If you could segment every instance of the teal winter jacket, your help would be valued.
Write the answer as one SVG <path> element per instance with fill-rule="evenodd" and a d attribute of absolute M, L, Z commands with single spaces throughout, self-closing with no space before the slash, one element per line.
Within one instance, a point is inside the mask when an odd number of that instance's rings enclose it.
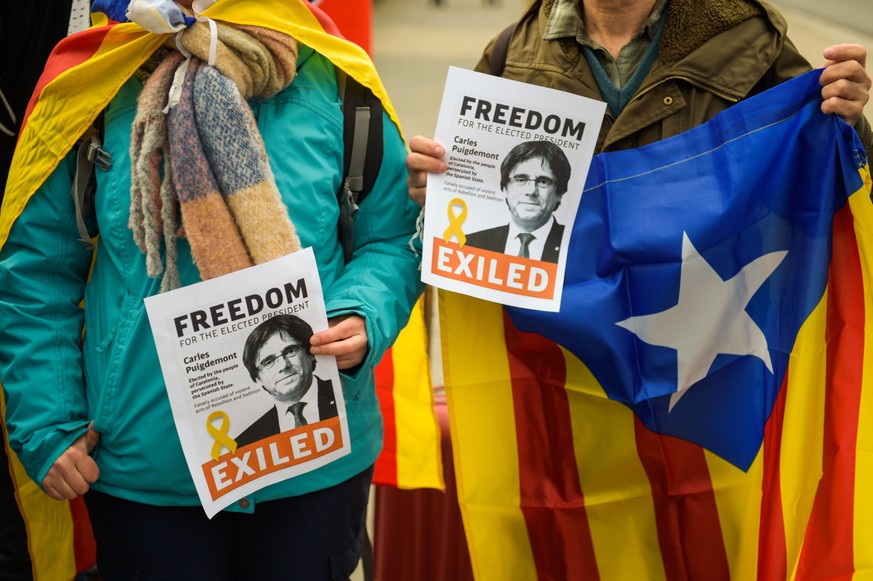
<path fill-rule="evenodd" d="M 130 177 L 129 142 L 141 82 L 133 77 L 122 87 L 105 114 L 104 148 L 112 155 L 113 167 L 107 172 L 97 169 L 96 220 L 100 235 L 89 281 L 92 255 L 79 244 L 71 191 L 75 160 L 72 152 L 45 182 L 15 222 L 0 255 L 0 373 L 7 400 L 7 424 L 10 441 L 31 477 L 39 484 L 60 454 L 93 423 L 101 438 L 93 454 L 101 473 L 93 488 L 110 495 L 155 505 L 197 505 L 198 499 L 177 435 L 143 301 L 160 290 L 160 280 L 147 277 L 145 260 L 128 230 Z M 348 479 L 373 464 L 381 448 L 382 424 L 374 389 L 373 368 L 405 324 L 422 287 L 419 281 L 419 259 L 409 246 L 418 210 L 406 195 L 405 147 L 394 123 L 384 118 L 384 156 L 378 179 L 355 219 L 355 251 L 347 265 L 337 233 L 339 210 L 335 194 L 340 185 L 343 159 L 342 114 L 334 67 L 324 57 L 301 45 L 296 80 L 271 99 L 251 103 L 280 192 L 304 246 L 313 247 L 323 287 L 328 317 L 355 312 L 366 320 L 369 353 L 352 375 L 341 374 L 351 441 L 351 454 L 317 470 L 267 487 L 231 508 L 254 510 L 257 502 L 308 493 Z M 186 242 L 180 239 L 178 263 L 183 286 L 201 280 Z"/>

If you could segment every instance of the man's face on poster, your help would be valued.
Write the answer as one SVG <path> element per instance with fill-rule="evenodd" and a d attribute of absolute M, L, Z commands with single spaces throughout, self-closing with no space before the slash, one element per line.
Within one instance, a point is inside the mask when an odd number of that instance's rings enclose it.
<path fill-rule="evenodd" d="M 540 157 L 534 157 L 518 164 L 511 173 L 506 188 L 506 201 L 515 223 L 525 231 L 533 231 L 547 223 L 553 213 L 560 203 L 561 197 L 557 192 L 555 176 L 546 160 Z"/>
<path fill-rule="evenodd" d="M 310 353 L 305 344 L 301 344 L 297 339 L 283 332 L 272 334 L 259 351 L 257 359 L 258 378 L 265 389 L 277 400 L 283 403 L 295 403 L 300 400 L 310 387 L 315 366 L 315 356 Z"/>

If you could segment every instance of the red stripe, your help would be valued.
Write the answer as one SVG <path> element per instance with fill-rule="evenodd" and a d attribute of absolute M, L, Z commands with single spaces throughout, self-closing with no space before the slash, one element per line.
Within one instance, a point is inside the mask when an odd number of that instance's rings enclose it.
<path fill-rule="evenodd" d="M 375 464 L 374 483 L 394 486 L 398 485 L 397 466 L 397 441 L 395 407 L 393 393 L 394 380 L 393 349 L 388 349 L 375 369 L 376 392 L 382 414 L 384 427 L 383 444 L 383 449 Z"/>
<path fill-rule="evenodd" d="M 703 449 L 699 446 L 679 438 L 658 434 L 650 430 L 635 415 L 635 431 L 638 453 L 649 479 L 654 503 L 659 543 L 667 580 L 705 580 L 709 581 L 730 580 L 730 574 L 713 487 Z"/>
<path fill-rule="evenodd" d="M 79 65 L 91 58 L 101 46 L 106 35 L 114 25 L 110 25 L 86 30 L 62 39 L 53 50 L 47 61 L 43 72 L 35 88 L 26 110 L 19 135 L 23 133 L 25 124 L 43 89 L 60 74 L 69 69 Z"/>
<path fill-rule="evenodd" d="M 535 334 L 521 333 L 515 329 L 508 317 L 504 316 L 506 341 L 512 383 L 519 462 L 520 507 L 525 519 L 535 565 L 540 579 L 578 579 L 593 580 L 599 578 L 592 539 L 575 457 L 568 398 L 566 390 L 566 365 L 560 349 L 553 343 Z"/>
<path fill-rule="evenodd" d="M 73 548 L 76 571 L 77 575 L 93 567 L 96 563 L 96 543 L 93 535 L 89 518 L 84 502 L 83 497 L 80 496 L 69 502 L 69 506 L 73 525 Z"/>
<path fill-rule="evenodd" d="M 764 470 L 762 488 L 761 514 L 759 528 L 758 573 L 758 581 L 783 580 L 788 578 L 787 567 L 787 551 L 783 511 L 782 509 L 780 464 L 781 460 L 781 444 L 783 432 L 785 408 L 789 383 L 787 371 L 764 432 L 763 451 Z"/>
<path fill-rule="evenodd" d="M 341 38 L 345 39 L 345 38 L 331 18 L 321 9 L 307 2 L 305 4 L 310 10 L 326 33 Z"/>
<path fill-rule="evenodd" d="M 862 384 L 865 310 L 860 261 L 851 212 L 847 206 L 834 216 L 834 227 L 832 261 L 829 273 L 828 300 L 828 317 L 826 334 L 827 354 L 827 377 L 824 425 L 823 470 L 800 557 L 797 579 L 851 579 L 854 568 L 853 539 L 856 445 Z"/>

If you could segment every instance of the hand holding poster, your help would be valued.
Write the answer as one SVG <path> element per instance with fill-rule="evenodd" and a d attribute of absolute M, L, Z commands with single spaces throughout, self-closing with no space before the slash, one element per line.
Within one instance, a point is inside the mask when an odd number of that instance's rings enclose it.
<path fill-rule="evenodd" d="M 309 341 L 314 332 L 328 327 L 320 280 L 311 248 L 276 260 L 146 299 L 147 309 L 179 437 L 203 507 L 210 518 L 221 509 L 259 488 L 315 469 L 351 452 L 339 374 L 333 357 L 311 355 Z"/>
<path fill-rule="evenodd" d="M 564 226 L 574 222 L 605 108 L 605 103 L 550 89 L 451 67 L 447 78 L 435 138 L 446 147 L 447 173 L 429 175 L 423 250 L 422 280 L 430 285 L 505 304 L 547 311 L 560 310 L 566 255 L 571 229 Z"/>

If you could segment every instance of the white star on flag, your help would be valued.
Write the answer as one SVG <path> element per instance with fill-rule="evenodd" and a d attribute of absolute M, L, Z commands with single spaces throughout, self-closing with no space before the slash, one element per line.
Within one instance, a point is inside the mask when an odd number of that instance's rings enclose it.
<path fill-rule="evenodd" d="M 673 348 L 677 351 L 677 392 L 670 397 L 670 411 L 689 387 L 706 377 L 717 356 L 721 354 L 743 356 L 750 355 L 760 358 L 772 374 L 773 370 L 765 335 L 745 310 L 746 305 L 787 255 L 787 251 L 773 252 L 762 256 L 748 264 L 730 280 L 723 280 L 697 251 L 686 234 L 683 233 L 681 274 L 678 304 L 664 311 L 654 314 L 631 317 L 616 324 L 628 330 L 648 344 Z"/>

